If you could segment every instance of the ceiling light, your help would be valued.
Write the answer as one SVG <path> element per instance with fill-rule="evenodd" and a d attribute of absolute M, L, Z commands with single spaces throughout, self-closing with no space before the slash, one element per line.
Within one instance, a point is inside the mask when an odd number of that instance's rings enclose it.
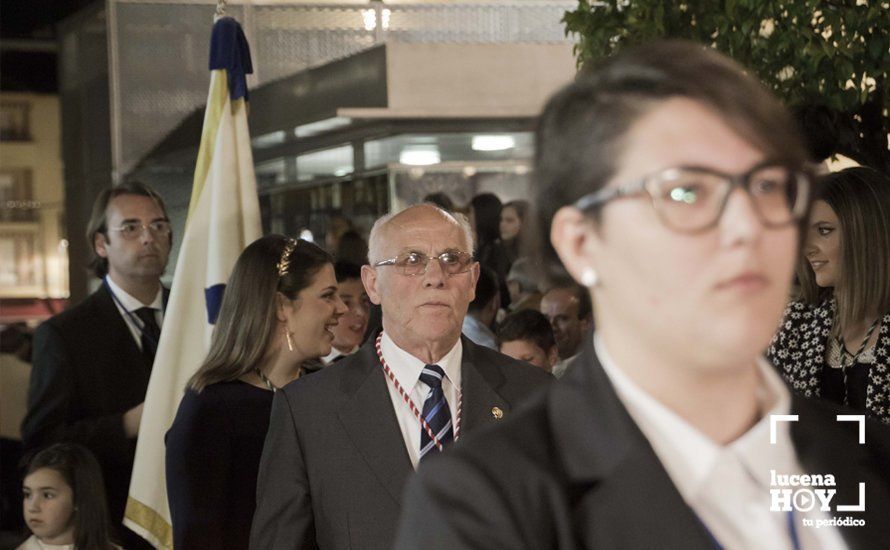
<path fill-rule="evenodd" d="M 472 149 L 476 151 L 498 151 L 510 149 L 515 146 L 515 141 L 512 135 L 478 135 L 472 137 Z"/>
<path fill-rule="evenodd" d="M 401 164 L 417 166 L 423 166 L 437 164 L 441 162 L 441 157 L 438 148 L 434 146 L 410 146 L 401 151 L 399 158 Z"/>

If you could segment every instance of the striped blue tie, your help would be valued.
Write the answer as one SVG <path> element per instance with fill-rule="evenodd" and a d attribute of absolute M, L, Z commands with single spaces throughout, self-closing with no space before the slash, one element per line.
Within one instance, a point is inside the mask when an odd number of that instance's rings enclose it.
<path fill-rule="evenodd" d="M 453 440 L 452 416 L 442 388 L 442 382 L 445 374 L 442 368 L 437 365 L 426 365 L 420 376 L 420 381 L 430 387 L 422 408 L 422 416 L 425 420 L 436 437 L 443 446 Z M 425 428 L 421 425 L 420 454 L 421 461 L 428 453 L 438 452 L 438 448 Z"/>

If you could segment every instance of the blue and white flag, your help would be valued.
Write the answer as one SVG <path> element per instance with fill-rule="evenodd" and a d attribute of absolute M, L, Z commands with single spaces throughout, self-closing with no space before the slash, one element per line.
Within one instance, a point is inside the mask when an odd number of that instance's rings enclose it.
<path fill-rule="evenodd" d="M 166 491 L 164 437 L 174 418 L 187 382 L 206 356 L 225 284 L 239 255 L 246 246 L 261 236 L 261 222 L 247 120 L 247 92 L 246 75 L 252 72 L 249 48 L 240 25 L 231 17 L 222 17 L 213 26 L 210 56 L 211 81 L 185 231 L 176 266 L 164 324 L 145 401 L 124 523 L 158 548 L 172 548 L 172 530 Z"/>

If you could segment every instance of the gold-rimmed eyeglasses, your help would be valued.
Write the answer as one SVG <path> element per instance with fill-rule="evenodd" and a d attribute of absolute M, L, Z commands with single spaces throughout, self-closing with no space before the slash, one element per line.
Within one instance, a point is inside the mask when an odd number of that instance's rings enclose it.
<path fill-rule="evenodd" d="M 373 267 L 392 266 L 399 268 L 400 272 L 407 276 L 418 276 L 426 274 L 430 260 L 437 259 L 443 272 L 449 275 L 455 275 L 469 271 L 473 259 L 471 254 L 456 250 L 448 250 L 436 256 L 428 256 L 422 252 L 412 251 L 403 253 L 395 257 L 377 262 Z"/>

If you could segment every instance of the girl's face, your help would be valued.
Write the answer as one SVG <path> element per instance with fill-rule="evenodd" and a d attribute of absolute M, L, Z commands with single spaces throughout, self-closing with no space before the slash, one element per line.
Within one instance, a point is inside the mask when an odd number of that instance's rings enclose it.
<path fill-rule="evenodd" d="M 333 329 L 338 323 L 339 318 L 348 311 L 338 293 L 338 287 L 332 264 L 326 264 L 315 275 L 310 285 L 299 292 L 296 300 L 289 302 L 282 308 L 288 329 L 293 335 L 294 352 L 298 353 L 303 361 L 324 356 L 330 353 L 334 335 Z"/>
<path fill-rule="evenodd" d="M 23 485 L 23 514 L 28 527 L 43 543 L 61 545 L 74 543 L 74 497 L 72 489 L 66 482 L 60 473 L 50 468 L 41 468 L 26 476 Z"/>
<path fill-rule="evenodd" d="M 829 287 L 834 287 L 837 283 L 841 260 L 840 247 L 841 227 L 837 216 L 828 203 L 822 200 L 817 200 L 813 205 L 805 248 L 806 256 L 815 275 L 817 285 L 824 288 Z"/>
<path fill-rule="evenodd" d="M 509 240 L 515 238 L 520 231 L 522 222 L 516 211 L 513 207 L 504 207 L 501 212 L 499 230 L 500 228 L 500 236 L 502 240 Z"/>

